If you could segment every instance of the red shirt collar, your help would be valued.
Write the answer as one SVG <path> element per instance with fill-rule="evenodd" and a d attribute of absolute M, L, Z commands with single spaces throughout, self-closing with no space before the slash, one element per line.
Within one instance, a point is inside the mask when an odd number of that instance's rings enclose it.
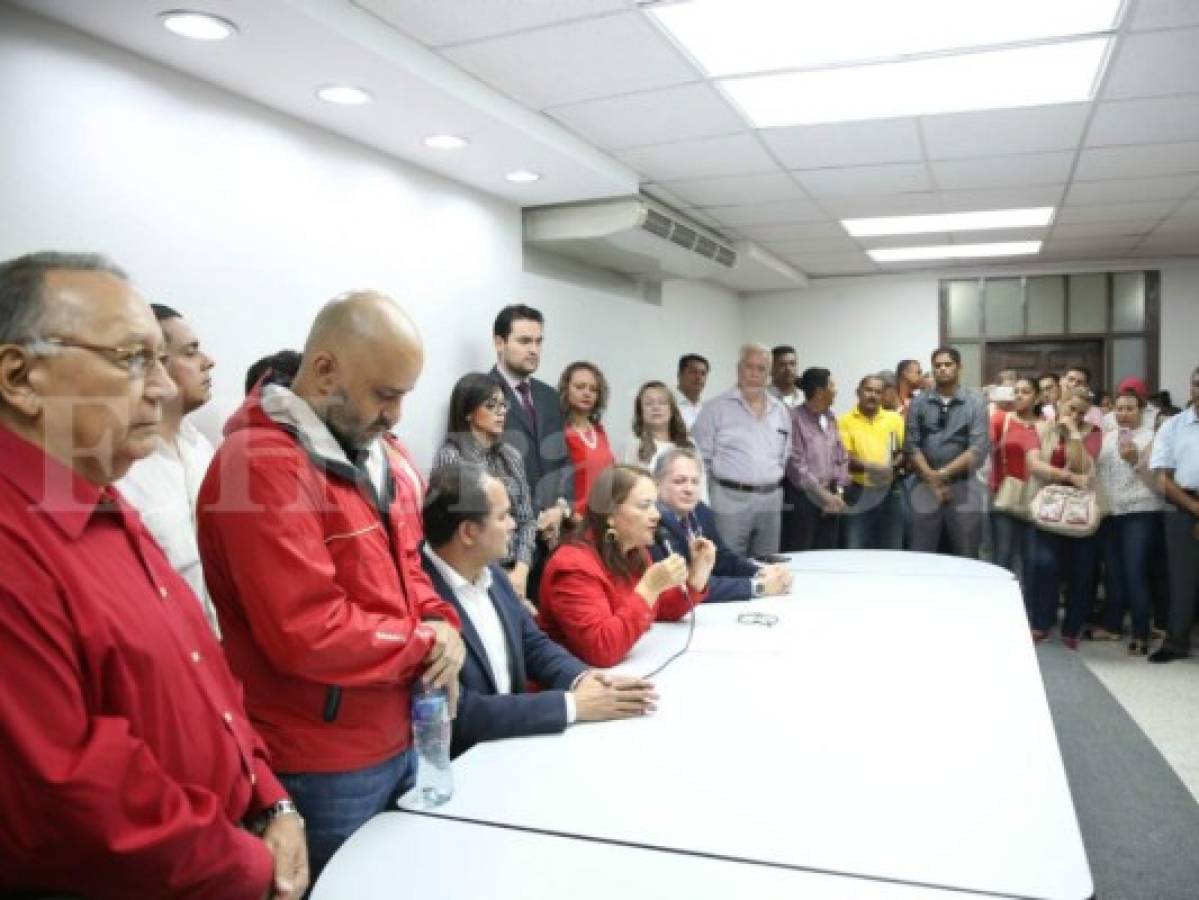
<path fill-rule="evenodd" d="M 110 487 L 100 487 L 88 481 L 32 443 L 0 424 L 0 458 L 5 461 L 0 474 L 29 499 L 32 506 L 56 524 L 68 539 L 78 539 L 101 503 L 110 503 L 124 516 L 125 508 L 116 491 Z"/>

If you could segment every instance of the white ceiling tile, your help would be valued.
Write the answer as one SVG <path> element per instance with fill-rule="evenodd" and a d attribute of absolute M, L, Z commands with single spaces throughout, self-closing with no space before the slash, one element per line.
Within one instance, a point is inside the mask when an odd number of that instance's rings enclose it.
<path fill-rule="evenodd" d="M 1199 194 L 1191 197 L 1176 210 L 1172 213 L 1176 216 L 1185 217 L 1199 217 Z"/>
<path fill-rule="evenodd" d="M 449 2 L 430 2 L 426 0 L 350 0 L 356 5 L 374 14 L 423 43 L 434 45 L 462 42 L 499 34 L 544 26 L 572 19 L 627 9 L 624 0 L 554 0 L 550 2 L 530 2 L 526 0 L 453 0 Z"/>
<path fill-rule="evenodd" d="M 759 225 L 745 225 L 738 228 L 739 232 L 749 239 L 765 243 L 796 241 L 806 239 L 834 238 L 848 236 L 840 222 L 830 221 L 818 221 L 787 224 Z"/>
<path fill-rule="evenodd" d="M 1084 258 L 1100 256 L 1118 256 L 1126 254 L 1141 240 L 1137 237 L 1097 237 L 1095 238 L 1047 240 L 1041 251 L 1041 255 L 1059 258 Z"/>
<path fill-rule="evenodd" d="M 941 161 L 930 163 L 935 182 L 943 189 L 958 189 L 1004 187 L 1019 185 L 1060 184 L 1068 179 L 1074 156 L 1074 151 L 1057 151 L 1059 152 Z"/>
<path fill-rule="evenodd" d="M 1046 206 L 1055 206 L 1060 203 L 1065 190 L 1065 184 L 1051 184 L 997 188 L 941 191 L 939 195 L 939 206 L 937 211 L 954 212 Z"/>
<path fill-rule="evenodd" d="M 692 206 L 680 197 L 674 194 L 664 186 L 659 184 L 646 184 L 640 189 L 645 193 L 654 198 L 667 205 L 681 210 Z"/>
<path fill-rule="evenodd" d="M 638 12 L 629 13 L 550 27 L 442 50 L 447 58 L 491 85 L 538 109 L 569 104 L 613 95 L 649 90 L 698 80 L 699 75 Z"/>
<path fill-rule="evenodd" d="M 805 169 L 916 161 L 923 157 L 915 118 L 762 129 L 762 139 L 786 168 Z"/>
<path fill-rule="evenodd" d="M 1181 96 L 1107 102 L 1099 104 L 1084 143 L 1089 147 L 1124 144 L 1133 144 L 1199 140 L 1199 93 Z"/>
<path fill-rule="evenodd" d="M 856 254 L 837 254 L 809 256 L 805 255 L 795 255 L 784 259 L 797 265 L 811 276 L 853 274 L 867 274 L 879 271 L 878 267 L 866 254 L 858 253 Z"/>
<path fill-rule="evenodd" d="M 1136 31 L 1157 28 L 1199 24 L 1199 4 L 1192 0 L 1140 0 L 1131 23 L 1132 30 Z"/>
<path fill-rule="evenodd" d="M 1074 149 L 1081 138 L 1090 106 L 1086 102 L 1032 108 L 949 114 L 925 117 L 921 121 L 929 158 L 936 160 Z"/>
<path fill-rule="evenodd" d="M 1199 172 L 1199 141 L 1186 142 L 1117 146 L 1083 149 L 1074 177 L 1079 180 L 1148 177 L 1193 172 Z"/>
<path fill-rule="evenodd" d="M 919 163 L 861 166 L 831 169 L 819 169 L 795 171 L 794 176 L 805 189 L 815 197 L 855 196 L 869 194 L 926 191 L 932 188 L 925 166 Z"/>
<path fill-rule="evenodd" d="M 741 205 L 804 197 L 802 190 L 785 173 L 768 173 L 760 175 L 711 179 L 701 179 L 669 182 L 664 185 L 671 193 L 682 198 L 690 206 L 718 206 Z"/>
<path fill-rule="evenodd" d="M 939 195 L 934 192 L 913 192 L 898 194 L 879 194 L 868 196 L 851 196 L 822 199 L 821 206 L 834 216 L 841 218 L 850 218 L 934 213 L 942 211 L 939 206 Z"/>
<path fill-rule="evenodd" d="M 1151 240 L 1175 240 L 1189 242 L 1195 249 L 1199 251 L 1199 218 L 1185 218 L 1176 217 L 1166 220 L 1147 236 Z"/>
<path fill-rule="evenodd" d="M 1075 182 L 1069 189 L 1066 202 L 1070 205 L 1076 205 L 1147 202 L 1154 201 L 1180 201 L 1199 187 L 1199 175 L 1182 175 L 1156 178 L 1116 179 L 1100 181 Z"/>
<path fill-rule="evenodd" d="M 721 223 L 736 227 L 751 225 L 783 224 L 824 221 L 828 217 L 810 201 L 799 199 L 753 205 L 714 207 L 707 208 L 705 212 Z"/>
<path fill-rule="evenodd" d="M 600 147 L 611 150 L 711 136 L 749 130 L 748 126 L 718 93 L 706 83 L 682 85 L 658 90 L 601 99 L 550 109 L 547 113 Z"/>
<path fill-rule="evenodd" d="M 1199 242 L 1189 235 L 1173 235 L 1166 234 L 1159 236 L 1151 235 L 1147 237 L 1136 247 L 1137 255 L 1151 255 L 1172 256 L 1176 255 L 1199 256 Z"/>
<path fill-rule="evenodd" d="M 1085 222 L 1054 224 L 1052 234 L 1054 238 L 1073 239 L 1120 236 L 1139 236 L 1147 233 L 1154 228 L 1159 219 L 1145 219 L 1141 220 Z"/>
<path fill-rule="evenodd" d="M 763 245 L 780 256 L 800 256 L 813 257 L 825 255 L 845 255 L 860 254 L 862 250 L 861 246 L 846 235 L 840 238 L 812 239 L 768 243 Z"/>
<path fill-rule="evenodd" d="M 1116 58 L 1105 85 L 1102 96 L 1103 100 L 1178 94 L 1199 91 L 1199 65 L 1195 62 L 1199 54 L 1199 28 L 1126 35 L 1121 39 Z"/>
<path fill-rule="evenodd" d="M 616 152 L 616 156 L 628 165 L 653 181 L 671 181 L 726 176 L 735 176 L 779 171 L 778 167 L 750 133 L 642 147 Z"/>
<path fill-rule="evenodd" d="M 1078 206 L 1067 206 L 1060 209 L 1055 218 L 1056 224 L 1063 224 L 1127 220 L 1160 219 L 1171 214 L 1177 205 L 1174 201 L 1162 202 L 1151 202 Z"/>

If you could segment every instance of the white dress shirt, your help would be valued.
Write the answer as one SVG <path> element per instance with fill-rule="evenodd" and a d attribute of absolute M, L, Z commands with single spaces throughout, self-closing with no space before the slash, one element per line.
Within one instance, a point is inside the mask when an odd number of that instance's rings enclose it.
<path fill-rule="evenodd" d="M 169 444 L 159 438 L 152 454 L 134 463 L 125 477 L 115 485 L 131 505 L 137 509 L 148 530 L 163 550 L 170 564 L 192 588 L 214 633 L 221 637 L 215 610 L 205 584 L 196 536 L 196 502 L 201 483 L 214 454 L 213 445 L 185 418 L 175 440 Z"/>
<path fill-rule="evenodd" d="M 680 391 L 676 391 L 675 394 L 676 401 L 685 424 L 689 432 L 693 429 L 694 424 L 700 413 L 702 406 L 702 401 L 693 403 Z"/>
<path fill-rule="evenodd" d="M 502 624 L 489 593 L 492 582 L 491 571 L 485 567 L 476 581 L 468 581 L 426 544 L 423 549 L 426 555 L 454 594 L 480 639 L 495 681 L 498 694 L 511 694 L 511 673 L 508 647 Z M 567 723 L 575 722 L 576 713 L 573 695 L 569 691 L 564 693 Z"/>

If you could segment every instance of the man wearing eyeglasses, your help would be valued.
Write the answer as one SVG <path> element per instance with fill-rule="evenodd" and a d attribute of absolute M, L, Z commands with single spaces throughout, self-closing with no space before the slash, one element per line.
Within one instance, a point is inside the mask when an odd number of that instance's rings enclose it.
<path fill-rule="evenodd" d="M 299 898 L 308 882 L 302 823 L 269 766 L 264 747 L 243 710 L 239 689 L 192 593 L 112 483 L 155 448 L 164 406 L 177 392 L 165 369 L 162 333 L 150 309 L 117 267 L 95 255 L 39 253 L 0 263 L 0 461 L 0 647 L 4 684 L 0 699 L 0 895 L 56 893 L 82 895 L 217 898 Z"/>
<path fill-rule="evenodd" d="M 1195 617 L 1196 596 L 1199 591 L 1199 366 L 1190 375 L 1190 406 L 1162 426 L 1154 441 L 1150 465 L 1157 475 L 1160 489 L 1172 507 L 1166 512 L 1165 526 L 1170 602 L 1168 636 L 1161 647 L 1148 658 L 1151 663 L 1166 663 L 1190 655 L 1190 637 Z"/>
<path fill-rule="evenodd" d="M 199 340 L 190 326 L 176 310 L 161 304 L 150 304 L 165 339 L 167 372 L 178 389 L 175 398 L 164 403 L 158 438 L 154 452 L 134 464 L 117 486 L 130 503 L 137 509 L 147 527 L 163 549 L 172 565 L 193 589 L 215 634 L 220 635 L 216 613 L 206 587 L 196 539 L 196 501 L 201 483 L 214 452 L 211 442 L 185 417 L 207 404 L 211 396 L 211 372 L 215 362 L 202 350 Z"/>
<path fill-rule="evenodd" d="M 932 360 L 935 389 L 922 393 L 913 400 L 906 421 L 904 450 L 914 474 L 910 478 L 909 495 L 912 512 L 911 550 L 937 552 L 944 532 L 957 556 L 978 558 L 984 516 L 986 509 L 985 486 L 972 475 L 987 457 L 989 446 L 986 405 L 980 395 L 960 387 L 961 356 L 957 348 L 943 347 L 933 351 Z"/>

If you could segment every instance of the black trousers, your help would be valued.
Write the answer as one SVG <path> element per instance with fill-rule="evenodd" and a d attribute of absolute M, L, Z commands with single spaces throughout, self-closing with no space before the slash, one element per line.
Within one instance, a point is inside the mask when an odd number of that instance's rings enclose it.
<path fill-rule="evenodd" d="M 838 549 L 840 545 L 842 515 L 828 515 L 803 492 L 796 492 L 796 508 L 791 514 L 791 519 L 797 551 Z"/>

